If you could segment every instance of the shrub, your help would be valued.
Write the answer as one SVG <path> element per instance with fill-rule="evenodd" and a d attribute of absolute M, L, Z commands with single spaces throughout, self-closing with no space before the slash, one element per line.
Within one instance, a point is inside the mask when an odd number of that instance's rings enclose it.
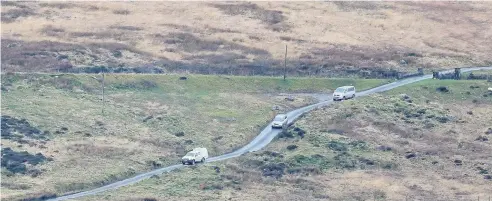
<path fill-rule="evenodd" d="M 46 25 L 48 26 L 44 26 L 41 30 L 41 34 L 42 33 L 48 36 L 58 36 L 62 33 L 66 31 L 62 28 L 57 28 L 51 25 Z M 59 60 L 61 60 L 60 58 Z"/>
<path fill-rule="evenodd" d="M 220 10 L 229 15 L 248 15 L 253 18 L 260 20 L 265 23 L 269 25 L 272 25 L 277 24 L 285 20 L 286 19 L 283 15 L 281 11 L 272 10 L 268 10 L 264 9 L 257 5 L 253 3 L 244 3 L 240 4 L 232 4 L 220 5 L 216 5 L 214 6 L 220 9 Z"/>
<path fill-rule="evenodd" d="M 181 137 L 185 135 L 186 134 L 182 131 L 175 133 L 174 135 L 178 137 Z"/>
<path fill-rule="evenodd" d="M 270 151 L 265 151 L 261 154 L 259 155 L 265 155 L 273 157 L 278 157 L 282 158 L 284 156 L 280 154 L 281 153 Z"/>
<path fill-rule="evenodd" d="M 14 151 L 10 148 L 6 147 L 8 148 L 2 148 L 2 151 L 1 166 L 14 173 L 26 174 L 27 172 L 27 168 L 25 164 L 26 162 L 31 165 L 35 166 L 43 162 L 48 159 L 45 156 L 40 153 L 33 155 L 25 151 L 19 152 Z"/>
<path fill-rule="evenodd" d="M 36 15 L 35 13 L 31 11 L 32 10 L 28 8 L 25 8 L 21 9 L 11 9 L 5 12 L 2 12 L 1 15 L 1 21 L 5 23 L 9 23 L 13 22 L 17 19 L 21 17 L 26 17 L 34 15 Z"/>
<path fill-rule="evenodd" d="M 32 195 L 26 198 L 22 199 L 20 200 L 22 201 L 39 201 L 46 200 L 54 198 L 56 198 L 57 195 L 54 193 L 41 193 L 43 194 L 33 195 Z"/>
<path fill-rule="evenodd" d="M 442 117 L 436 117 L 436 120 L 441 123 L 446 123 L 450 121 L 450 118 L 445 116 L 440 116 Z"/>
<path fill-rule="evenodd" d="M 449 91 L 448 87 L 444 86 L 441 86 L 436 89 L 438 92 L 445 92 L 445 93 L 449 92 Z"/>
<path fill-rule="evenodd" d="M 261 167 L 262 171 L 262 175 L 266 177 L 270 177 L 269 176 L 277 178 L 277 179 L 282 177 L 284 175 L 286 167 L 287 167 L 286 164 L 282 163 L 270 163 L 272 164 L 268 164 Z"/>
<path fill-rule="evenodd" d="M 336 167 L 338 168 L 347 169 L 354 169 L 356 166 L 357 162 L 351 155 L 346 152 L 341 152 L 334 157 Z"/>
<path fill-rule="evenodd" d="M 112 51 L 112 55 L 117 58 L 121 58 L 122 56 L 122 55 L 121 51 L 117 50 L 113 50 L 115 51 Z"/>
<path fill-rule="evenodd" d="M 298 127 L 296 127 L 293 129 L 296 133 L 297 132 L 298 135 L 302 138 L 303 138 L 306 132 L 306 131 Z"/>
<path fill-rule="evenodd" d="M 391 147 L 387 146 L 382 145 L 384 146 L 379 146 L 377 149 L 381 151 L 390 151 L 393 149 Z"/>
<path fill-rule="evenodd" d="M 380 165 L 382 166 L 381 167 L 384 169 L 389 169 L 387 170 L 395 169 L 397 168 L 397 164 L 393 163 L 384 163 Z"/>
<path fill-rule="evenodd" d="M 488 141 L 488 138 L 484 136 L 478 136 L 480 137 L 476 138 L 476 141 L 482 141 L 483 142 Z"/>
<path fill-rule="evenodd" d="M 138 31 L 143 30 L 142 28 L 133 26 L 112 26 L 109 28 L 116 29 L 130 31 Z"/>
<path fill-rule="evenodd" d="M 137 81 L 131 81 L 118 84 L 114 85 L 115 88 L 120 89 L 129 89 L 146 90 L 150 90 L 158 87 L 157 83 L 147 80 L 141 80 Z"/>
<path fill-rule="evenodd" d="M 291 131 L 287 130 L 282 130 L 284 131 L 280 132 L 278 136 L 280 137 L 278 138 L 294 138 L 294 136 Z"/>
<path fill-rule="evenodd" d="M 345 143 L 337 141 L 332 141 L 328 142 L 328 145 L 327 145 L 329 149 L 336 151 L 347 151 L 348 149 L 347 145 Z"/>
<path fill-rule="evenodd" d="M 354 148 L 357 149 L 364 150 L 368 149 L 368 147 L 367 143 L 361 140 L 356 140 L 358 141 L 353 141 L 348 144 L 349 145 Z"/>
<path fill-rule="evenodd" d="M 454 161 L 455 165 L 457 166 L 461 166 L 462 164 L 462 160 L 457 159 L 455 160 Z"/>
<path fill-rule="evenodd" d="M 44 7 L 56 8 L 61 9 L 65 9 L 74 7 L 74 5 L 73 4 L 65 3 L 40 3 L 39 6 Z"/>
<path fill-rule="evenodd" d="M 404 157 L 408 159 L 413 158 L 417 156 L 415 153 L 411 152 L 407 152 L 406 156 Z"/>
<path fill-rule="evenodd" d="M 122 9 L 120 10 L 114 10 L 113 13 L 115 14 L 122 15 L 126 15 L 130 14 L 130 11 L 128 10 Z"/>
<path fill-rule="evenodd" d="M 17 118 L 6 115 L 2 115 L 1 118 L 1 138 L 6 139 L 10 139 L 19 142 L 23 137 L 27 137 L 35 139 L 45 139 L 46 137 L 40 130 L 30 125 L 30 123 L 25 119 L 17 119 Z"/>
<path fill-rule="evenodd" d="M 287 149 L 290 150 L 294 150 L 298 148 L 298 146 L 296 145 L 291 145 L 287 146 Z"/>

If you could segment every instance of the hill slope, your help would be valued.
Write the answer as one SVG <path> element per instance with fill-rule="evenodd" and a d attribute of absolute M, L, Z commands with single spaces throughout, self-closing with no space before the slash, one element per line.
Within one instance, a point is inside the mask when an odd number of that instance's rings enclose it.
<path fill-rule="evenodd" d="M 258 2 L 251 3 L 195 2 L 89 2 L 66 3 L 62 2 L 40 3 L 2 2 L 2 71 L 55 71 L 87 66 L 104 66 L 113 68 L 117 71 L 152 72 L 183 70 L 204 73 L 265 74 L 280 73 L 278 68 L 282 67 L 285 48 L 288 44 L 288 62 L 291 74 L 354 73 L 366 75 L 379 70 L 396 69 L 402 71 L 414 71 L 416 67 L 422 65 L 429 69 L 491 64 L 492 50 L 491 33 L 492 3 L 488 2 Z"/>
<path fill-rule="evenodd" d="M 194 200 L 198 197 L 202 199 L 217 200 L 400 200 L 486 200 L 492 196 L 490 189 L 492 181 L 492 145 L 490 141 L 492 134 L 492 104 L 492 93 L 486 91 L 492 84 L 482 81 L 447 81 L 427 80 L 382 93 L 347 101 L 313 111 L 296 122 L 287 132 L 283 133 L 262 151 L 247 154 L 239 158 L 193 167 L 185 168 L 129 186 L 80 199 L 87 200 L 153 200 Z M 442 90 L 442 86 L 449 90 Z"/>

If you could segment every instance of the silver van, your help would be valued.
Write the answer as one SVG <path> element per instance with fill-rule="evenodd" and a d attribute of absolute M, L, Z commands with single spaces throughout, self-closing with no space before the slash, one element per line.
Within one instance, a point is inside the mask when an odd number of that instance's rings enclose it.
<path fill-rule="evenodd" d="M 333 100 L 335 101 L 340 100 L 344 100 L 352 98 L 356 97 L 355 96 L 356 91 L 354 86 L 341 86 L 343 87 L 339 87 L 334 91 L 333 96 Z"/>

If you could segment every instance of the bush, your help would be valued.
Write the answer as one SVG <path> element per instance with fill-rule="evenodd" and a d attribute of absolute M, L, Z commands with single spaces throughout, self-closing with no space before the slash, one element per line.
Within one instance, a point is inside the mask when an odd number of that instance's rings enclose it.
<path fill-rule="evenodd" d="M 278 136 L 280 137 L 278 138 L 294 138 L 294 136 L 291 131 L 287 130 L 282 130 L 284 131 L 280 132 Z"/>
<path fill-rule="evenodd" d="M 2 148 L 2 151 L 1 166 L 14 173 L 26 174 L 27 172 L 27 168 L 25 164 L 23 164 L 27 162 L 29 165 L 35 166 L 43 162 L 48 159 L 43 154 L 39 153 L 32 155 L 25 151 L 19 152 L 14 151 L 10 148 L 8 147 L 6 148 Z M 36 172 L 32 172 L 30 173 L 34 173 Z"/>
<path fill-rule="evenodd" d="M 446 123 L 450 121 L 450 118 L 445 116 L 441 116 L 443 117 L 436 117 L 436 120 L 441 123 Z"/>
<path fill-rule="evenodd" d="M 19 201 L 41 201 L 50 199 L 55 198 L 56 198 L 57 195 L 54 193 L 46 193 L 39 195 L 31 196 L 27 198 L 22 199 Z"/>
<path fill-rule="evenodd" d="M 387 146 L 379 146 L 377 149 L 381 151 L 390 151 L 393 149 L 391 147 Z"/>
<path fill-rule="evenodd" d="M 407 152 L 406 156 L 404 157 L 408 159 L 413 158 L 417 156 L 415 153 L 411 152 Z"/>
<path fill-rule="evenodd" d="M 117 50 L 113 50 L 115 51 L 112 51 L 112 55 L 117 58 L 121 58 L 122 56 L 122 55 L 121 51 Z"/>
<path fill-rule="evenodd" d="M 304 136 L 306 132 L 306 131 L 298 127 L 296 127 L 293 129 L 296 133 L 297 131 L 297 133 L 301 138 L 301 140 Z"/>
<path fill-rule="evenodd" d="M 287 165 L 283 163 L 271 163 L 273 164 L 268 164 L 261 167 L 262 171 L 262 175 L 266 177 L 270 177 L 268 176 L 274 177 L 278 179 L 282 177 L 285 173 L 285 168 L 286 170 Z"/>
<path fill-rule="evenodd" d="M 114 14 L 123 15 L 127 15 L 131 13 L 129 12 L 131 11 L 122 9 L 120 10 L 114 10 L 113 12 Z"/>
<path fill-rule="evenodd" d="M 476 141 L 480 141 L 484 142 L 488 141 L 488 138 L 484 136 L 478 136 L 480 137 L 476 138 Z"/>
<path fill-rule="evenodd" d="M 356 149 L 364 150 L 368 149 L 368 147 L 367 143 L 361 140 L 356 140 L 358 141 L 353 141 L 348 144 L 349 145 Z"/>
<path fill-rule="evenodd" d="M 330 129 L 325 132 L 332 133 L 342 135 L 346 132 L 345 131 L 341 129 Z"/>
<path fill-rule="evenodd" d="M 37 128 L 31 126 L 29 122 L 25 119 L 17 119 L 17 118 L 6 115 L 2 115 L 1 118 L 1 138 L 6 139 L 10 139 L 19 142 L 21 142 L 24 137 L 27 137 L 35 139 L 46 139 L 46 137 L 43 132 Z"/>
<path fill-rule="evenodd" d="M 181 137 L 185 135 L 186 134 L 182 131 L 175 133 L 174 135 L 178 137 Z"/>
<path fill-rule="evenodd" d="M 442 86 L 438 87 L 436 90 L 439 92 L 445 92 L 445 93 L 449 92 L 449 91 L 448 87 Z"/>
<path fill-rule="evenodd" d="M 2 12 L 1 15 L 1 21 L 5 23 L 9 23 L 13 22 L 18 18 L 22 17 L 26 17 L 34 15 L 36 15 L 35 13 L 30 10 L 32 9 L 26 8 L 24 9 L 11 9 L 5 12 Z M 2 3 L 3 5 L 3 2 Z"/>
<path fill-rule="evenodd" d="M 265 151 L 261 154 L 259 155 L 265 155 L 273 157 L 278 157 L 282 158 L 284 156 L 280 154 L 281 153 L 270 151 Z"/>
<path fill-rule="evenodd" d="M 153 115 L 149 115 L 151 116 L 147 116 L 147 117 L 143 119 L 143 122 L 147 122 L 149 120 L 153 118 Z"/>
<path fill-rule="evenodd" d="M 348 169 L 354 169 L 356 166 L 357 162 L 349 153 L 345 152 L 341 152 L 334 157 L 335 161 L 335 164 L 337 168 Z"/>
<path fill-rule="evenodd" d="M 344 142 L 335 141 L 331 141 L 327 143 L 329 144 L 327 145 L 329 149 L 336 151 L 348 151 L 348 149 L 347 144 L 343 143 Z"/>
<path fill-rule="evenodd" d="M 298 146 L 296 145 L 291 145 L 287 146 L 287 149 L 290 150 L 294 150 L 298 148 Z"/>
<path fill-rule="evenodd" d="M 140 80 L 138 81 L 132 81 L 114 85 L 115 88 L 120 89 L 129 89 L 146 90 L 150 90 L 158 87 L 157 83 L 147 80 Z"/>

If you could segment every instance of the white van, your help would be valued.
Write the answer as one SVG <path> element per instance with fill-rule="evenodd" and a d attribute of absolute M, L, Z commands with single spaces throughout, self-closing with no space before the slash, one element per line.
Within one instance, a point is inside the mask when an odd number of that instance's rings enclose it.
<path fill-rule="evenodd" d="M 188 164 L 194 165 L 195 163 L 199 161 L 203 163 L 208 157 L 208 152 L 206 148 L 196 148 L 191 151 L 187 153 L 183 158 L 182 156 L 182 163 L 183 165 Z"/>
<path fill-rule="evenodd" d="M 333 95 L 333 99 L 334 101 L 341 100 L 345 100 L 350 98 L 354 98 L 355 96 L 356 91 L 354 86 L 341 86 L 343 87 L 339 87 L 334 91 Z"/>

